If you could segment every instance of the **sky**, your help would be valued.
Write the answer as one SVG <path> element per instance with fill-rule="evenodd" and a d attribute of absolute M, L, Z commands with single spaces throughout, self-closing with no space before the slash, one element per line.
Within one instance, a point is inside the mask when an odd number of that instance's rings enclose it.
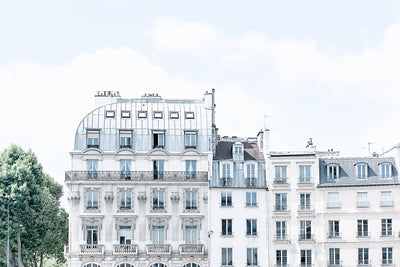
<path fill-rule="evenodd" d="M 60 183 L 64 182 L 64 173 L 71 165 L 69 152 L 73 149 L 74 134 L 81 119 L 94 108 L 94 95 L 97 90 L 119 90 L 123 98 L 139 98 L 146 93 L 157 93 L 164 98 L 201 99 L 205 91 L 216 90 L 217 126 L 221 135 L 254 136 L 264 127 L 270 128 L 270 150 L 304 151 L 308 139 L 312 137 L 318 150 L 335 149 L 343 156 L 368 156 L 368 142 L 372 151 L 380 153 L 399 143 L 400 90 L 400 1 L 322 1 L 318 0 L 290 1 L 207 1 L 150 1 L 116 0 L 22 1 L 0 0 L 0 150 L 4 149 L 14 143 L 35 152 L 46 171 Z"/>

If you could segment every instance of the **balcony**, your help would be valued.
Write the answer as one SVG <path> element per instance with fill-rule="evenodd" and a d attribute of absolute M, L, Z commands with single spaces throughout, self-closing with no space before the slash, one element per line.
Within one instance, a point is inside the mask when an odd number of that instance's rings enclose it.
<path fill-rule="evenodd" d="M 393 206 L 393 201 L 381 201 L 380 204 L 381 207 L 393 207 L 394 205 Z"/>
<path fill-rule="evenodd" d="M 220 179 L 220 186 L 223 187 L 228 187 L 232 186 L 232 183 L 233 179 L 229 177 L 223 177 L 221 178 Z"/>
<path fill-rule="evenodd" d="M 357 208 L 369 208 L 370 206 L 368 201 L 364 202 L 357 202 Z"/>
<path fill-rule="evenodd" d="M 118 245 L 114 245 L 113 247 L 113 251 L 114 255 L 137 255 L 138 253 L 138 246 L 135 244 L 120 244 Z"/>
<path fill-rule="evenodd" d="M 309 184 L 313 183 L 311 181 L 311 177 L 299 177 L 298 179 L 298 183 L 301 184 Z"/>
<path fill-rule="evenodd" d="M 83 245 L 80 245 L 80 254 L 89 255 L 100 255 L 104 254 L 104 245 L 92 244 L 87 244 Z"/>
<path fill-rule="evenodd" d="M 274 242 L 288 242 L 289 240 L 288 241 L 288 236 L 286 235 L 274 235 Z"/>
<path fill-rule="evenodd" d="M 179 251 L 181 255 L 200 255 L 204 254 L 204 245 L 202 244 L 183 244 L 179 245 Z"/>
<path fill-rule="evenodd" d="M 109 181 L 152 181 L 156 180 L 175 181 L 183 181 L 204 182 L 208 182 L 208 172 L 191 172 L 188 177 L 188 173 L 184 171 L 166 171 L 162 172 L 144 171 L 132 171 L 128 172 L 114 171 L 67 171 L 65 174 L 65 181 L 82 181 L 86 180 Z"/>
<path fill-rule="evenodd" d="M 283 212 L 288 213 L 289 211 L 288 207 L 286 206 L 288 205 L 275 205 L 274 213 L 275 212 Z"/>
<path fill-rule="evenodd" d="M 246 186 L 249 187 L 256 187 L 257 185 L 257 178 L 245 178 Z"/>
<path fill-rule="evenodd" d="M 149 255 L 170 255 L 171 253 L 171 246 L 168 244 L 150 244 L 146 245 L 146 253 Z"/>
<path fill-rule="evenodd" d="M 328 203 L 327 205 L 327 209 L 339 209 L 341 208 L 341 204 L 339 203 Z"/>
<path fill-rule="evenodd" d="M 285 184 L 284 185 L 288 184 L 288 179 L 286 178 L 274 178 L 274 184 L 279 184 L 277 185 L 281 184 Z"/>
<path fill-rule="evenodd" d="M 314 210 L 312 205 L 308 204 L 301 204 L 300 206 L 299 204 L 298 211 L 301 212 L 313 212 Z"/>
<path fill-rule="evenodd" d="M 299 234 L 299 239 L 297 239 L 301 242 L 302 241 L 314 241 L 314 235 L 312 234 Z"/>

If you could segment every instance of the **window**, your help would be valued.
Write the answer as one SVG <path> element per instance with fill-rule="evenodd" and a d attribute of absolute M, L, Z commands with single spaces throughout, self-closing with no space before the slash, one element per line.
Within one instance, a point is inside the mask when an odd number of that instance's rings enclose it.
<path fill-rule="evenodd" d="M 163 191 L 155 191 L 157 190 L 153 191 L 153 210 L 164 210 L 164 198 L 165 192 Z"/>
<path fill-rule="evenodd" d="M 357 192 L 357 208 L 367 208 L 369 207 L 368 196 L 367 192 Z"/>
<path fill-rule="evenodd" d="M 369 249 L 367 248 L 358 248 L 358 264 L 361 265 L 368 265 L 369 263 Z"/>
<path fill-rule="evenodd" d="M 194 160 L 187 160 L 185 161 L 186 167 L 186 179 L 196 179 L 196 168 L 197 162 Z"/>
<path fill-rule="evenodd" d="M 115 116 L 115 111 L 106 111 L 106 118 L 114 118 Z"/>
<path fill-rule="evenodd" d="M 131 112 L 129 111 L 121 111 L 121 117 L 124 118 L 130 118 L 131 114 Z"/>
<path fill-rule="evenodd" d="M 257 220 L 255 219 L 246 219 L 246 235 L 249 236 L 253 236 L 257 235 Z"/>
<path fill-rule="evenodd" d="M 368 171 L 367 173 L 368 165 L 364 163 L 359 163 L 355 165 L 356 169 L 356 175 L 357 179 L 366 179 L 368 176 Z"/>
<path fill-rule="evenodd" d="M 235 145 L 234 148 L 234 153 L 237 154 L 242 154 L 243 152 L 243 146 L 241 145 Z"/>
<path fill-rule="evenodd" d="M 151 267 L 167 267 L 165 264 L 161 263 L 155 263 L 150 266 Z"/>
<path fill-rule="evenodd" d="M 276 250 L 276 266 L 288 266 L 287 261 L 287 250 Z"/>
<path fill-rule="evenodd" d="M 222 234 L 223 236 L 232 235 L 232 219 L 223 219 L 221 220 L 222 226 Z"/>
<path fill-rule="evenodd" d="M 163 117 L 163 112 L 159 111 L 154 111 L 153 115 L 154 119 L 162 119 Z"/>
<path fill-rule="evenodd" d="M 131 143 L 132 137 L 132 132 L 130 131 L 120 131 L 120 148 L 130 148 L 132 147 Z"/>
<path fill-rule="evenodd" d="M 339 196 L 339 192 L 328 192 L 328 199 L 327 208 L 340 208 Z"/>
<path fill-rule="evenodd" d="M 311 165 L 300 165 L 299 168 L 299 182 L 302 183 L 309 183 L 311 179 Z"/>
<path fill-rule="evenodd" d="M 120 226 L 119 229 L 119 244 L 131 244 L 132 242 L 132 231 L 131 226 Z"/>
<path fill-rule="evenodd" d="M 246 192 L 246 206 L 257 206 L 257 193 L 255 192 Z"/>
<path fill-rule="evenodd" d="M 195 226 L 186 226 L 185 231 L 185 240 L 186 244 L 196 244 L 197 242 L 197 227 Z"/>
<path fill-rule="evenodd" d="M 98 244 L 98 226 L 87 226 L 86 229 L 86 244 L 90 245 L 94 245 Z"/>
<path fill-rule="evenodd" d="M 330 248 L 329 251 L 329 265 L 331 266 L 340 265 L 340 249 L 338 248 Z"/>
<path fill-rule="evenodd" d="M 391 207 L 393 206 L 392 197 L 391 191 L 386 191 L 388 192 L 381 192 L 381 207 Z"/>
<path fill-rule="evenodd" d="M 310 240 L 312 239 L 311 228 L 311 221 L 309 220 L 301 220 L 300 223 L 300 233 L 299 240 Z"/>
<path fill-rule="evenodd" d="M 197 192 L 195 191 L 186 191 L 185 194 L 186 199 L 185 200 L 185 209 L 188 210 L 197 210 Z"/>
<path fill-rule="evenodd" d="M 230 192 L 221 192 L 221 207 L 231 207 L 232 205 L 232 193 Z"/>
<path fill-rule="evenodd" d="M 154 180 L 163 179 L 164 179 L 164 161 L 162 160 L 157 160 L 153 161 L 153 176 Z"/>
<path fill-rule="evenodd" d="M 387 163 L 385 162 L 386 163 L 382 163 L 378 164 L 380 165 L 380 174 L 381 178 L 390 178 L 392 175 L 392 171 L 391 173 L 392 168 L 391 163 Z"/>
<path fill-rule="evenodd" d="M 100 265 L 93 263 L 89 263 L 87 264 L 86 264 L 82 267 L 100 267 Z"/>
<path fill-rule="evenodd" d="M 328 180 L 334 180 L 339 178 L 339 165 L 337 164 L 329 164 L 327 167 L 327 174 Z"/>
<path fill-rule="evenodd" d="M 130 180 L 131 178 L 131 160 L 120 160 L 120 177 L 121 179 Z"/>
<path fill-rule="evenodd" d="M 194 112 L 185 112 L 185 119 L 194 119 Z"/>
<path fill-rule="evenodd" d="M 147 111 L 138 111 L 138 118 L 140 119 L 147 118 Z"/>
<path fill-rule="evenodd" d="M 117 267 L 135 267 L 131 264 L 127 263 L 121 263 L 116 266 Z"/>
<path fill-rule="evenodd" d="M 275 196 L 275 211 L 287 211 L 287 193 L 276 193 Z"/>
<path fill-rule="evenodd" d="M 98 160 L 89 160 L 91 159 L 87 160 L 87 178 L 90 179 L 97 179 L 98 177 Z"/>
<path fill-rule="evenodd" d="M 87 133 L 87 148 L 99 148 L 99 137 L 100 135 L 98 130 L 88 130 Z"/>
<path fill-rule="evenodd" d="M 247 178 L 254 178 L 256 177 L 255 172 L 255 164 L 247 164 L 246 167 Z"/>
<path fill-rule="evenodd" d="M 179 119 L 179 112 L 171 111 L 170 114 L 170 119 Z"/>
<path fill-rule="evenodd" d="M 152 228 L 152 232 L 153 244 L 164 244 L 165 238 L 164 226 L 153 226 Z"/>
<path fill-rule="evenodd" d="M 275 166 L 275 181 L 278 182 L 286 182 L 287 176 L 287 166 Z"/>
<path fill-rule="evenodd" d="M 357 237 L 367 237 L 369 236 L 368 231 L 368 220 L 357 220 Z"/>
<path fill-rule="evenodd" d="M 257 266 L 258 264 L 258 259 L 257 248 L 247 248 L 247 266 Z"/>
<path fill-rule="evenodd" d="M 311 202 L 310 193 L 301 193 L 300 196 L 300 203 L 299 210 L 302 211 L 310 211 L 311 209 Z"/>
<path fill-rule="evenodd" d="M 275 240 L 281 241 L 283 240 L 287 240 L 286 228 L 287 222 L 285 221 L 276 221 L 276 231 Z"/>
<path fill-rule="evenodd" d="M 119 206 L 120 210 L 131 210 L 132 204 L 131 199 L 132 201 L 132 192 L 130 191 L 121 191 L 120 194 L 120 201 Z"/>
<path fill-rule="evenodd" d="M 391 247 L 386 247 L 382 248 L 382 264 L 393 264 L 393 248 Z"/>
<path fill-rule="evenodd" d="M 165 144 L 165 138 L 164 140 L 165 134 L 165 133 L 161 131 L 154 131 L 153 134 L 153 148 L 164 148 Z"/>
<path fill-rule="evenodd" d="M 222 265 L 225 266 L 232 266 L 232 248 L 223 248 L 221 249 Z"/>
<path fill-rule="evenodd" d="M 301 267 L 311 267 L 312 265 L 312 259 L 311 250 L 301 250 L 300 257 L 300 259 Z"/>
<path fill-rule="evenodd" d="M 197 133 L 195 132 L 185 132 L 184 136 L 185 138 L 185 148 L 196 148 L 197 146 Z"/>
<path fill-rule="evenodd" d="M 89 190 L 86 192 L 87 198 L 86 209 L 89 210 L 97 210 L 99 207 L 99 195 L 98 191 L 93 190 Z"/>
<path fill-rule="evenodd" d="M 384 236 L 392 236 L 392 219 L 382 219 L 381 222 L 381 235 Z"/>
<path fill-rule="evenodd" d="M 339 222 L 338 220 L 330 220 L 329 222 L 328 220 L 328 225 L 329 229 L 328 238 L 338 238 L 340 237 Z"/>
<path fill-rule="evenodd" d="M 231 165 L 228 163 L 223 163 L 222 166 L 222 178 L 231 178 Z"/>

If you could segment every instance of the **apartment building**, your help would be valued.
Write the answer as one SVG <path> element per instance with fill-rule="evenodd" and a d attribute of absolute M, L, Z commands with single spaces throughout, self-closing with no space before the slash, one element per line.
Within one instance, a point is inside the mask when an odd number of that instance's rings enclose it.
<path fill-rule="evenodd" d="M 213 170 L 209 188 L 210 196 L 210 266 L 219 266 L 223 267 L 234 266 L 246 266 L 250 267 L 267 266 L 268 262 L 266 247 L 267 241 L 267 191 L 265 175 L 265 160 L 261 147 L 257 142 L 257 138 L 223 138 L 217 144 L 216 152 L 213 161 Z"/>
<path fill-rule="evenodd" d="M 96 93 L 96 108 L 83 118 L 76 131 L 74 149 L 71 153 L 71 169 L 66 172 L 65 182 L 69 190 L 68 198 L 70 207 L 69 224 L 69 243 L 65 250 L 65 255 L 69 267 L 208 267 L 208 244 L 209 198 L 208 185 L 210 168 L 215 147 L 214 102 L 214 91 L 205 93 L 202 100 L 184 100 L 164 99 L 155 94 L 149 94 L 137 99 L 122 99 L 117 92 L 107 92 Z"/>

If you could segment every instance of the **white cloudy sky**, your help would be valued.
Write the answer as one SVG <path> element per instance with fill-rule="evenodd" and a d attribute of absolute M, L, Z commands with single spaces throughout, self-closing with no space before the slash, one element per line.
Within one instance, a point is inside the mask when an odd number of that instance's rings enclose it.
<path fill-rule="evenodd" d="M 93 108 L 95 90 L 119 90 L 124 98 L 138 98 L 146 92 L 156 92 L 167 98 L 201 98 L 206 90 L 216 88 L 217 122 L 221 135 L 254 136 L 264 125 L 264 115 L 268 115 L 267 123 L 271 131 L 271 146 L 273 150 L 303 150 L 308 138 L 313 137 L 318 149 L 334 148 L 346 156 L 367 154 L 367 143 L 372 142 L 372 150 L 380 152 L 399 142 L 400 92 L 400 3 L 396 1 L 322 1 L 316 0 L 294 1 L 150 1 L 118 0 L 20 1 L 4 0 L 0 2 L 0 150 L 14 143 L 35 151 L 46 171 L 61 182 L 70 165 L 68 152 L 73 148 L 74 132 L 81 118 Z"/>

